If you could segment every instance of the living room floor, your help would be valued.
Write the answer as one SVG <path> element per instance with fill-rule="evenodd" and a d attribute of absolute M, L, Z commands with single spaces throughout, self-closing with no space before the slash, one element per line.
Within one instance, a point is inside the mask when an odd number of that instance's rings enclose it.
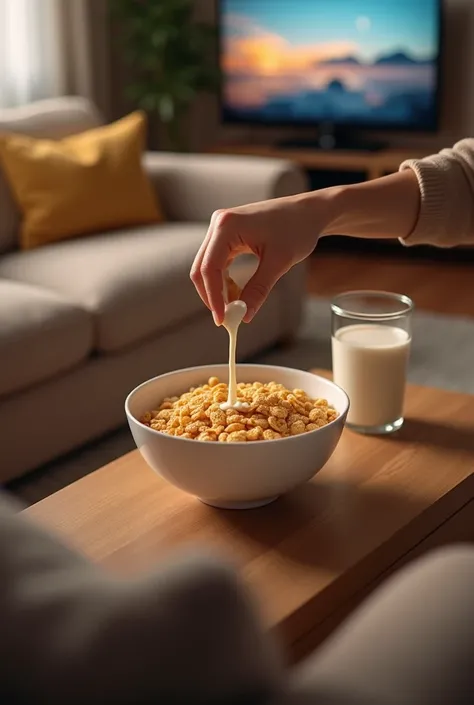
<path fill-rule="evenodd" d="M 406 255 L 378 255 L 355 253 L 333 253 L 317 251 L 311 258 L 308 290 L 310 294 L 327 298 L 343 291 L 365 288 L 394 291 L 408 295 L 413 299 L 417 308 L 446 315 L 474 316 L 474 262 L 413 260 Z"/>

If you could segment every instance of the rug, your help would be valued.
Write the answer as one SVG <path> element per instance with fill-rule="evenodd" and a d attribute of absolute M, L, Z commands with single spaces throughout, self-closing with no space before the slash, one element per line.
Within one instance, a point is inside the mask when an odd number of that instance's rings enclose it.
<path fill-rule="evenodd" d="M 413 323 L 413 339 L 408 378 L 413 383 L 474 394 L 474 319 L 419 312 L 415 312 Z M 10 486 L 11 491 L 26 504 L 34 503 L 62 488 L 131 450 L 135 448 L 130 432 L 126 427 L 21 479 Z M 327 300 L 310 297 L 306 301 L 302 325 L 294 344 L 270 350 L 256 357 L 253 362 L 286 366 L 304 369 L 316 368 L 331 369 L 330 318 L 330 306 Z"/>

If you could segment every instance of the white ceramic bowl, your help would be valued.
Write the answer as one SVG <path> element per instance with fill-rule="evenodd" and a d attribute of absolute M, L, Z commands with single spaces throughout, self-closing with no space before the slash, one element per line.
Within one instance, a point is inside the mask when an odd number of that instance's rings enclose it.
<path fill-rule="evenodd" d="M 337 419 L 321 429 L 289 438 L 247 443 L 210 443 L 166 435 L 141 424 L 138 419 L 146 412 L 157 407 L 164 397 L 183 394 L 191 387 L 203 384 L 213 375 L 227 381 L 227 365 L 211 365 L 185 369 L 165 374 L 145 382 L 130 393 L 126 400 L 125 409 L 129 425 L 136 444 L 142 455 L 151 468 L 170 483 L 208 504 L 220 508 L 251 508 L 265 505 L 314 476 L 326 463 L 336 448 L 344 426 L 349 406 L 349 400 L 345 392 L 332 382 L 308 372 L 276 366 L 251 365 L 238 365 L 237 377 L 240 382 L 278 382 L 291 389 L 302 388 L 309 396 L 326 398 L 339 414 Z"/>

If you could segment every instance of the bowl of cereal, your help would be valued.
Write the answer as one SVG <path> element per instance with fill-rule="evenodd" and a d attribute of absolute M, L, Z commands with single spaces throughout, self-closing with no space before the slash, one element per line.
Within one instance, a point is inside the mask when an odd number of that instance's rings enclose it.
<path fill-rule="evenodd" d="M 344 426 L 350 402 L 345 392 L 331 381 L 308 372 L 276 366 L 245 364 L 237 366 L 239 408 L 226 409 L 228 365 L 212 365 L 185 369 L 165 374 L 145 382 L 128 395 L 125 405 L 127 419 L 136 444 L 146 462 L 155 472 L 178 488 L 215 507 L 227 509 L 251 508 L 264 506 L 313 477 L 327 462 L 336 448 Z"/>

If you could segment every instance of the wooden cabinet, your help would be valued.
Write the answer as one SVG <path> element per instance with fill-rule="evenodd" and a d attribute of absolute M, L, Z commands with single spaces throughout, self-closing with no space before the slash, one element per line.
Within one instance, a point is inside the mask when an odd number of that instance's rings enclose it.
<path fill-rule="evenodd" d="M 211 151 L 215 153 L 248 155 L 273 158 L 287 159 L 297 164 L 308 171 L 319 171 L 352 172 L 363 173 L 366 179 L 373 179 L 397 171 L 400 164 L 407 159 L 420 158 L 426 155 L 426 150 L 388 149 L 374 152 L 352 150 L 348 151 L 340 150 L 328 151 L 316 149 L 293 149 L 274 146 L 243 144 L 216 145 Z"/>

